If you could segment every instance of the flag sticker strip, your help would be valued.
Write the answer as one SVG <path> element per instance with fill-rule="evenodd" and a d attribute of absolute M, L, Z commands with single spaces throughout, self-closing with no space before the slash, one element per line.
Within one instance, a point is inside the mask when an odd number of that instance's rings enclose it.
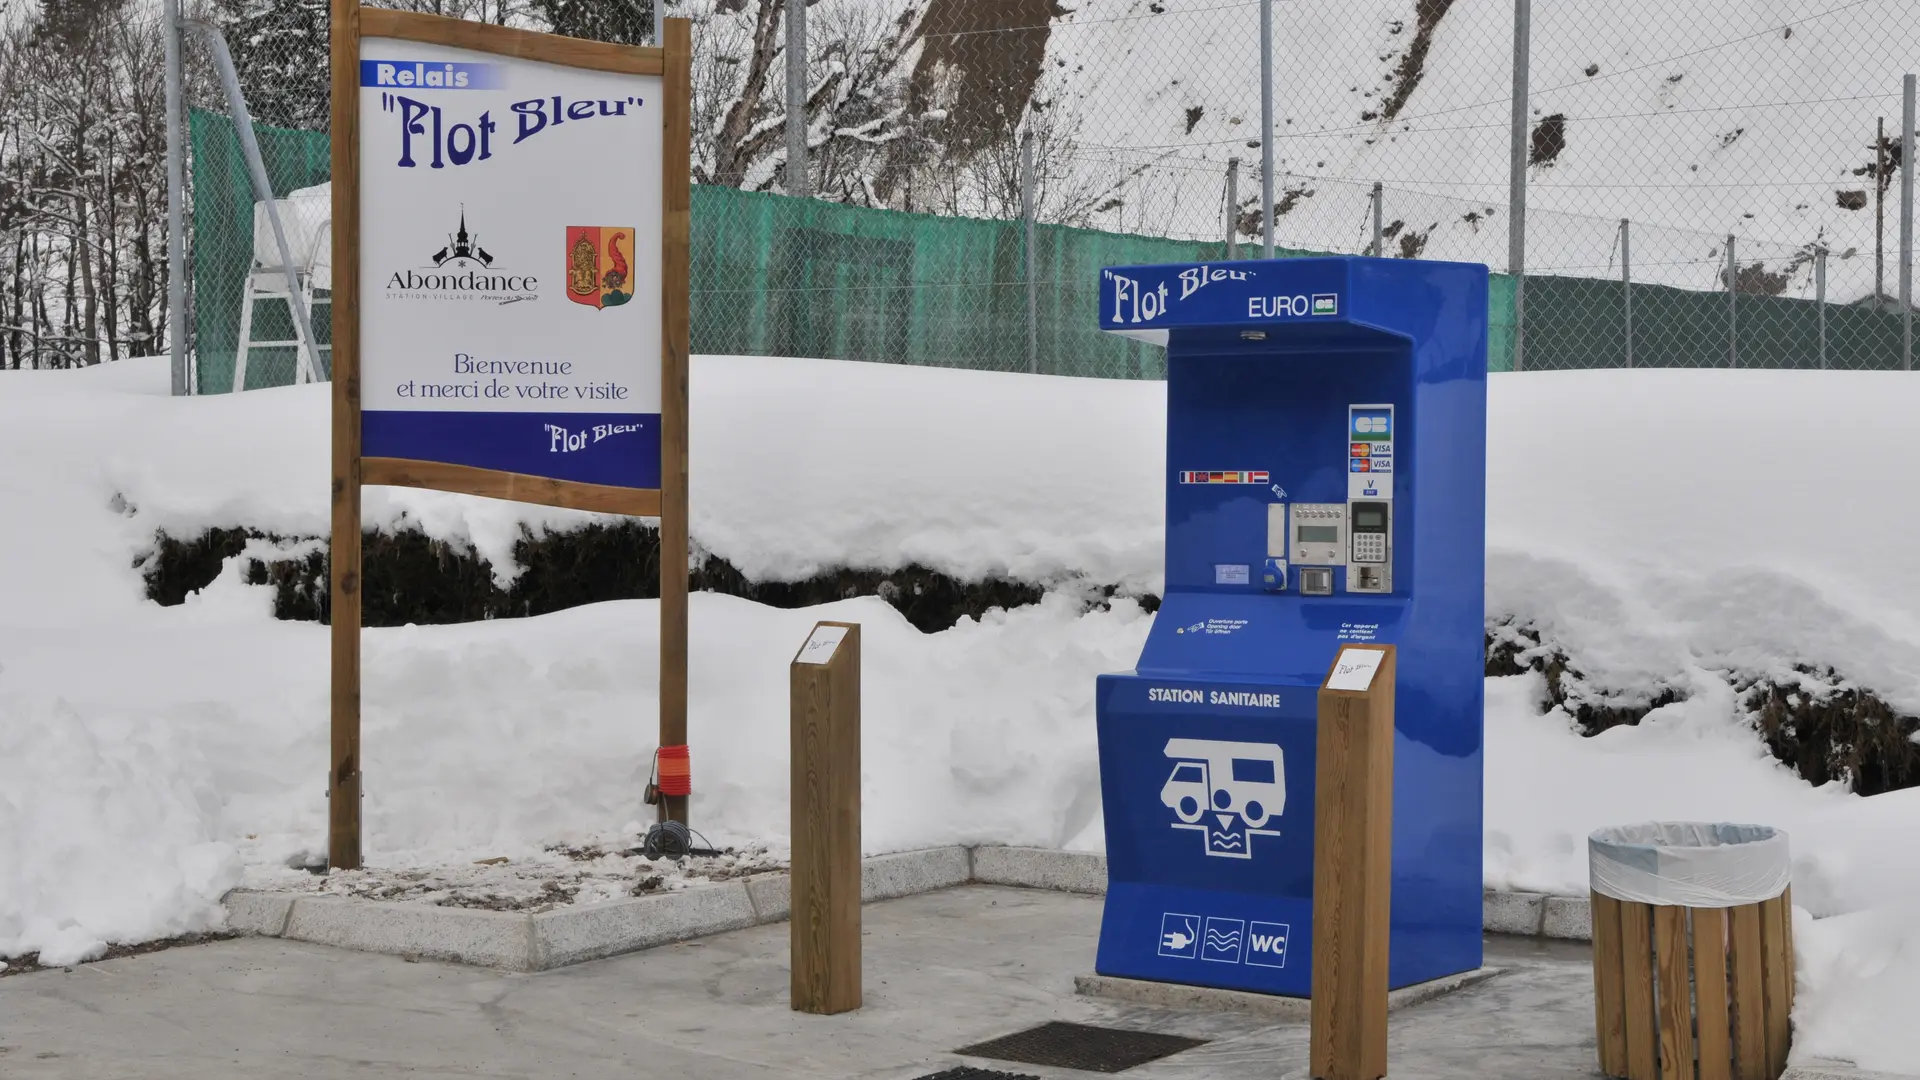
<path fill-rule="evenodd" d="M 1270 472 L 1265 470 L 1231 470 L 1219 471 L 1196 470 L 1179 472 L 1179 483 L 1184 484 L 1236 484 L 1265 485 L 1270 483 Z"/>

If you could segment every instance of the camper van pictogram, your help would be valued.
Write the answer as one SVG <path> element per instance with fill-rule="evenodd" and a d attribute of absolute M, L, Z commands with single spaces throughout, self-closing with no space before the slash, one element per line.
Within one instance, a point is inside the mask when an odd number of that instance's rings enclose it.
<path fill-rule="evenodd" d="M 1282 748 L 1276 744 L 1173 738 L 1166 743 L 1165 756 L 1176 762 L 1160 794 L 1161 802 L 1178 817 L 1172 828 L 1202 831 L 1208 856 L 1251 859 L 1251 835 L 1280 835 L 1278 830 L 1263 827 L 1284 812 L 1285 793 Z"/>

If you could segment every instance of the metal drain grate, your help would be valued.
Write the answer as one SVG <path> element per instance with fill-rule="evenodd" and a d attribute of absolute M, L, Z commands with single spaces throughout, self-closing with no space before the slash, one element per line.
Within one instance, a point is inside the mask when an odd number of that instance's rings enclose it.
<path fill-rule="evenodd" d="M 1208 1040 L 1148 1032 L 1114 1029 L 1062 1022 L 1051 1022 L 1032 1029 L 958 1049 L 956 1054 L 1102 1073 L 1115 1073 L 1198 1046 Z"/>
<path fill-rule="evenodd" d="M 959 1066 L 919 1078 L 919 1080 L 1041 1080 L 1032 1074 L 1019 1074 L 978 1068 L 970 1066 Z"/>

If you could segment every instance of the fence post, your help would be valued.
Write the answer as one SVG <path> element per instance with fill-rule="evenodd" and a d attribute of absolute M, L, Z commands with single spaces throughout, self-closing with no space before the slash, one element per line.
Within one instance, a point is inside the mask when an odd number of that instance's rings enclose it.
<path fill-rule="evenodd" d="M 786 124 L 786 194 L 803 199 L 809 195 L 807 132 L 807 41 L 805 0 L 789 0 L 786 4 Z"/>
<path fill-rule="evenodd" d="M 1382 257 L 1383 247 L 1383 182 L 1376 181 L 1373 185 L 1371 197 L 1372 225 L 1372 238 L 1371 253 L 1374 258 Z"/>
<path fill-rule="evenodd" d="M 1820 369 L 1824 370 L 1828 367 L 1826 326 L 1827 319 L 1826 306 L 1826 267 L 1827 249 L 1823 244 L 1815 248 L 1815 278 L 1818 324 L 1818 352 Z"/>
<path fill-rule="evenodd" d="M 1241 159 L 1237 156 L 1229 158 L 1227 180 L 1227 228 L 1226 251 L 1228 260 L 1238 260 L 1237 228 L 1238 224 L 1238 184 Z"/>
<path fill-rule="evenodd" d="M 1903 333 L 1903 370 L 1912 371 L 1913 339 L 1912 288 L 1915 184 L 1914 179 L 1916 76 L 1908 73 L 1903 79 L 1902 157 L 1900 165 L 1902 178 L 1899 282 Z"/>
<path fill-rule="evenodd" d="M 1876 126 L 1875 213 L 1876 234 L 1875 245 L 1875 279 L 1874 309 L 1877 314 L 1883 310 L 1884 286 L 1884 203 L 1886 163 L 1885 154 L 1884 117 L 1879 117 Z"/>
<path fill-rule="evenodd" d="M 860 1008 L 862 1001 L 861 931 L 860 724 L 861 654 L 859 624 L 820 622 L 790 664 L 791 1010 L 831 1015 Z"/>
<path fill-rule="evenodd" d="M 1632 318 L 1630 224 L 1629 219 L 1623 218 L 1620 223 L 1620 236 L 1625 332 L 1625 352 L 1626 368 L 1634 368 L 1633 329 Z"/>
<path fill-rule="evenodd" d="M 1513 371 L 1524 370 L 1525 323 L 1524 318 L 1525 264 L 1525 242 L 1529 133 L 1528 116 L 1530 36 L 1530 0 L 1515 0 L 1510 147 L 1509 272 L 1514 281 Z"/>
<path fill-rule="evenodd" d="M 1037 299 L 1034 196 L 1035 192 L 1031 130 L 1022 132 L 1020 144 L 1020 162 L 1021 208 L 1024 227 L 1025 268 L 1027 313 L 1027 356 L 1029 373 L 1037 373 Z"/>
<path fill-rule="evenodd" d="M 1729 367 L 1737 367 L 1737 278 L 1738 268 L 1736 252 L 1736 237 L 1730 233 L 1727 237 L 1726 273 L 1729 302 Z"/>
<path fill-rule="evenodd" d="M 1273 141 L 1275 136 L 1273 108 L 1273 77 L 1272 0 L 1260 0 L 1261 101 L 1263 132 L 1261 140 L 1262 160 L 1262 181 L 1263 259 L 1274 259 L 1275 245 L 1274 195 L 1273 191 L 1274 163 Z"/>
<path fill-rule="evenodd" d="M 166 169 L 168 236 L 168 278 L 167 319 L 170 355 L 172 396 L 181 396 L 190 393 L 186 353 L 184 193 L 181 52 L 178 0 L 163 0 L 164 88 L 166 119 Z"/>

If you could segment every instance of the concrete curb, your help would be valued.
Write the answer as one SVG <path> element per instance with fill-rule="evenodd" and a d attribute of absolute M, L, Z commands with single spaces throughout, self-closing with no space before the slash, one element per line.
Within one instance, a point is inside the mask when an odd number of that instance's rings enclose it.
<path fill-rule="evenodd" d="M 450 961 L 519 972 L 538 971 L 789 918 L 791 885 L 786 874 L 769 874 L 669 892 L 529 914 L 342 897 L 235 890 L 224 896 L 228 928 L 240 933 L 284 938 L 357 950 Z M 969 848 L 954 846 L 876 856 L 862 861 L 862 902 L 890 899 L 962 885 L 973 879 L 972 853 Z"/>
<path fill-rule="evenodd" d="M 742 929 L 766 921 L 758 917 L 745 882 L 727 882 L 661 894 L 560 909 L 517 918 L 527 921 L 531 953 L 527 967 L 509 967 L 509 970 L 544 970 L 735 929 Z"/>
<path fill-rule="evenodd" d="M 266 936 L 283 936 L 292 912 L 295 896 L 291 894 L 249 891 L 236 889 L 227 893 L 222 901 L 227 913 L 227 928 L 237 933 Z"/>
<path fill-rule="evenodd" d="M 1169 1008 L 1210 1011 L 1229 1010 L 1254 1013 L 1279 1019 L 1304 1021 L 1310 1018 L 1310 1000 L 1251 992 L 1139 980 L 1097 974 L 1076 976 L 1075 991 L 1084 996 Z M 1389 1012 L 1415 1005 L 1486 981 L 1500 974 L 1503 968 L 1483 968 L 1394 990 L 1388 996 Z"/>
<path fill-rule="evenodd" d="M 1106 860 L 1102 854 L 1015 847 L 981 846 L 973 849 L 974 881 L 985 884 L 994 884 L 1092 894 L 1104 894 L 1107 887 Z"/>
<path fill-rule="evenodd" d="M 282 936 L 290 939 L 357 950 L 445 960 L 515 971 L 535 970 L 535 950 L 529 917 L 521 914 L 330 896 L 296 897 Z"/>
<path fill-rule="evenodd" d="M 789 918 L 790 881 L 786 874 L 766 874 L 671 892 L 533 914 L 488 911 L 342 897 L 233 890 L 224 898 L 229 928 L 240 933 L 279 937 L 358 950 L 439 959 L 522 972 L 542 970 Z M 862 902 L 898 898 L 974 882 L 1098 895 L 1106 891 L 1106 861 L 1102 854 L 1004 846 L 953 846 L 875 856 L 862 860 Z M 1489 932 L 1585 941 L 1591 938 L 1587 898 L 1492 892 L 1485 894 L 1482 923 Z"/>

